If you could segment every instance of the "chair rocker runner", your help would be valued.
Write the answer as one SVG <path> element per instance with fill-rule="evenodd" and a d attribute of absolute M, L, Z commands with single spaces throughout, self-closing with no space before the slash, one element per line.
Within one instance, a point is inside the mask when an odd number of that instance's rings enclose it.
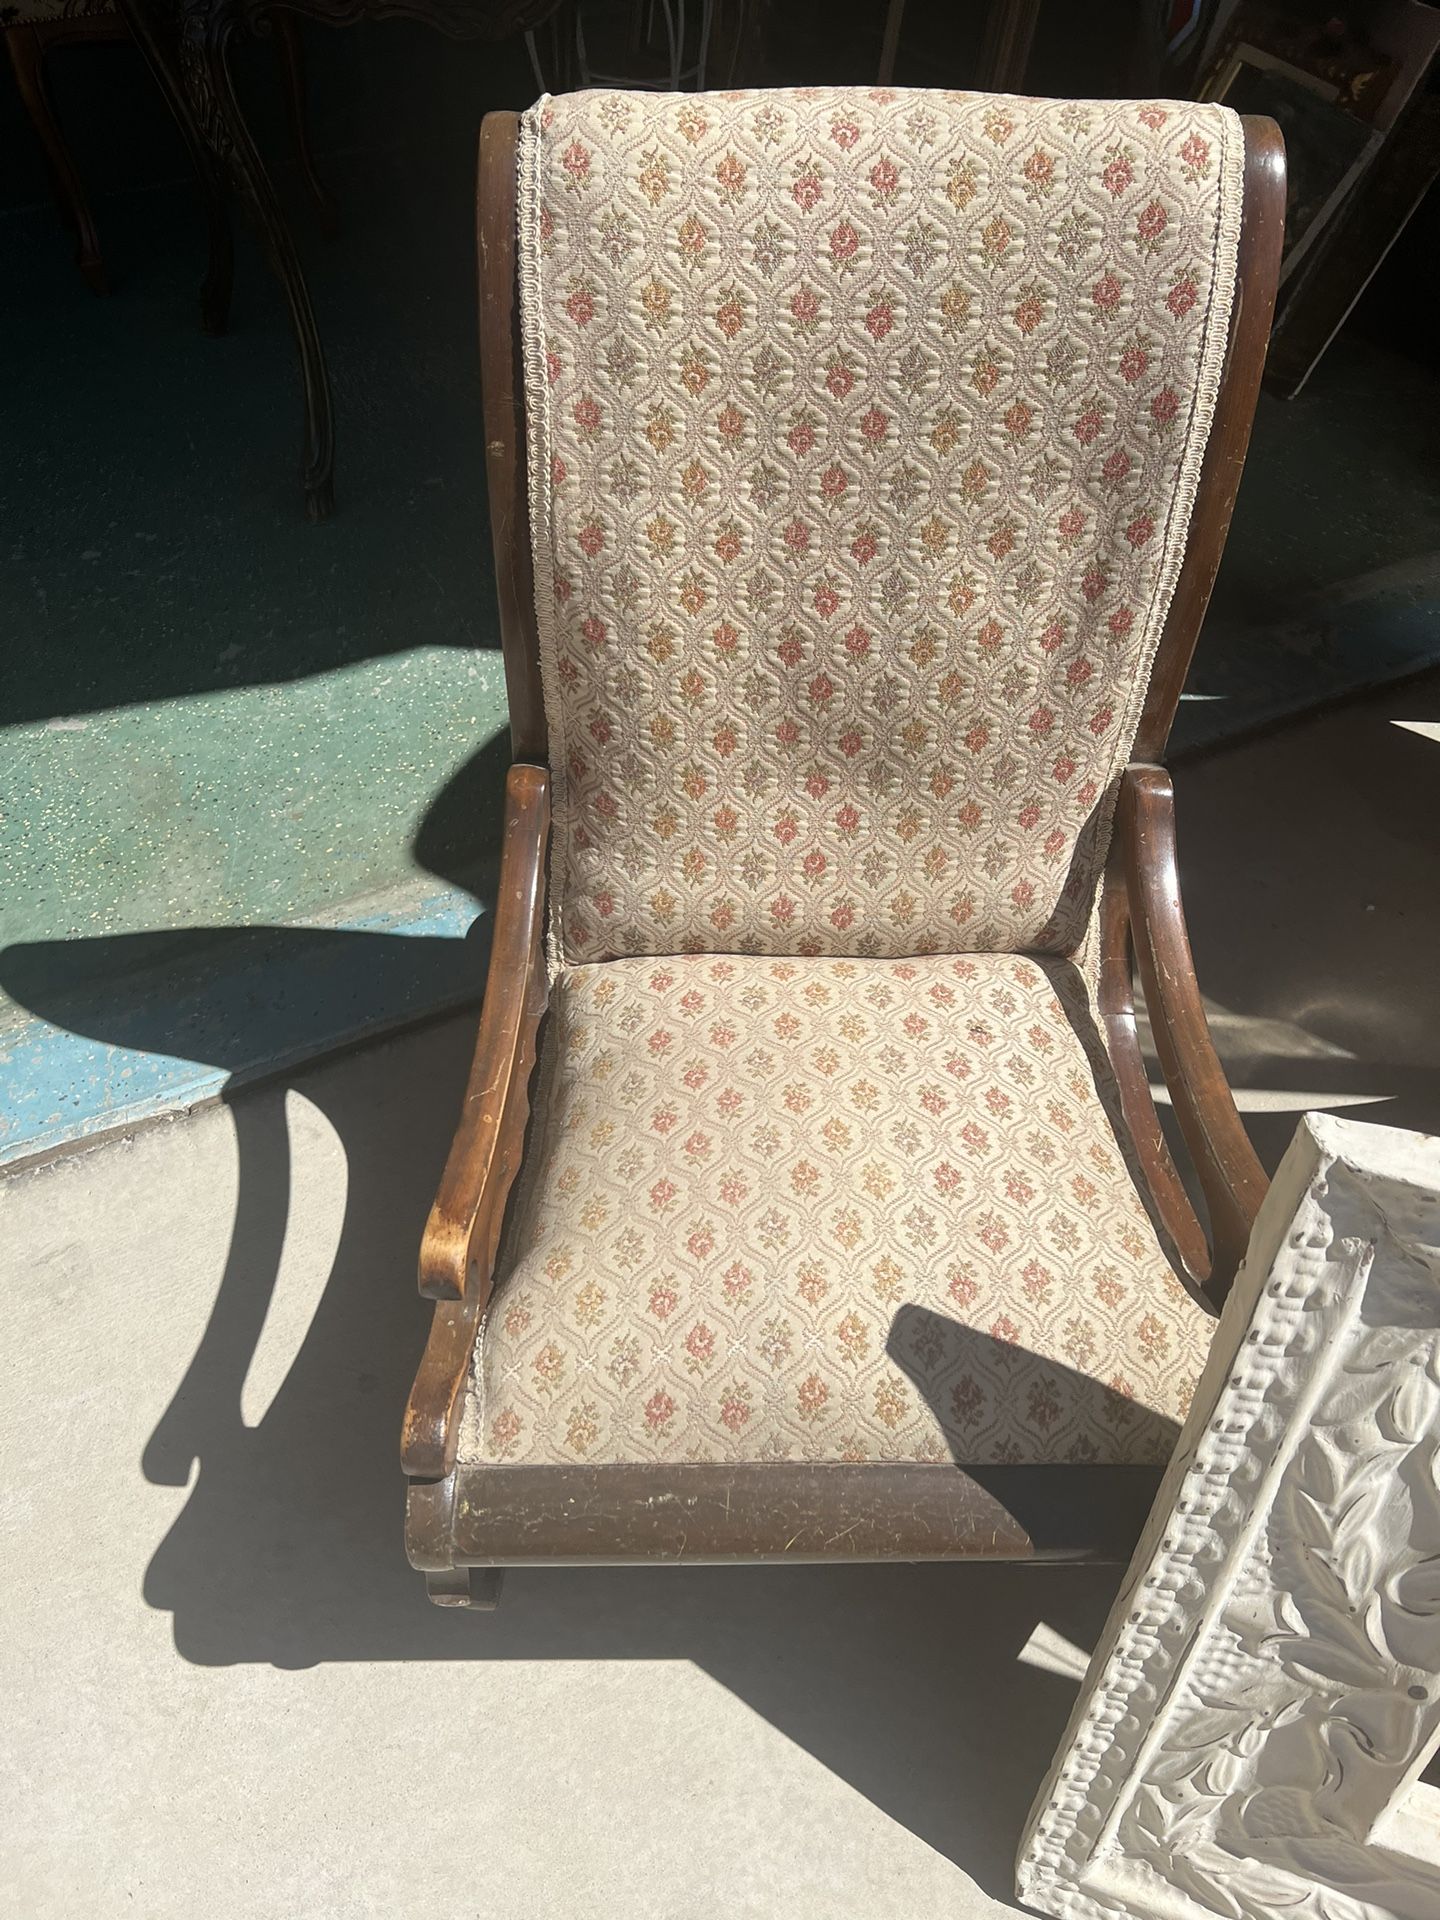
<path fill-rule="evenodd" d="M 1215 1319 L 1266 1189 L 1207 1032 L 1179 901 L 1170 780 L 1159 764 L 1232 514 L 1272 314 L 1286 191 L 1276 127 L 1209 104 L 1045 101 L 881 88 L 694 95 L 576 94 L 484 122 L 480 162 L 481 346 L 491 512 L 513 741 L 493 946 L 474 1067 L 419 1264 L 435 1320 L 404 1421 L 409 1554 L 442 1604 L 493 1602 L 497 1568 L 517 1562 L 1125 1555 L 1135 1540 L 1204 1364 Z M 1135 1030 L 1133 953 L 1170 1096 L 1206 1202 L 1207 1237 L 1163 1140 Z"/>

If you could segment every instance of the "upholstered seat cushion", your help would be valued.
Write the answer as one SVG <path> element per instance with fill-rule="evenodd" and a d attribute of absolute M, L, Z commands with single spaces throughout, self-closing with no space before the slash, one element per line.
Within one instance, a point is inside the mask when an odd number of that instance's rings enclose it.
<path fill-rule="evenodd" d="M 477 1356 L 461 1445 L 462 1464 L 741 1461 L 1153 1462 L 1167 1457 L 1207 1349 L 1211 1321 L 1175 1278 L 1133 1184 L 1109 1116 L 1110 1089 L 1079 975 L 1065 962 L 976 953 L 902 961 L 699 956 L 618 960 L 563 971 L 556 979 L 536 1087 L 534 1130 Z"/>

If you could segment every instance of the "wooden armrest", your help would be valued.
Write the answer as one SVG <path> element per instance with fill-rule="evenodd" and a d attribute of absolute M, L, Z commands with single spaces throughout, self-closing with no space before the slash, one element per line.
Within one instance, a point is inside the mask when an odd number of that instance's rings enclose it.
<path fill-rule="evenodd" d="M 424 1234 L 419 1261 L 419 1291 L 430 1298 L 482 1306 L 488 1293 L 505 1202 L 519 1164 L 538 1025 L 546 1003 L 543 928 L 545 856 L 549 824 L 549 776 L 546 768 L 516 763 L 508 773 L 499 885 L 488 973 L 475 1053 L 460 1120 Z"/>
<path fill-rule="evenodd" d="M 1159 1212 L 1188 1270 L 1218 1304 L 1245 1254 L 1253 1222 L 1269 1185 L 1238 1114 L 1206 1021 L 1185 924 L 1176 861 L 1173 790 L 1168 771 L 1158 766 L 1130 766 L 1123 776 L 1119 799 L 1115 855 L 1107 891 L 1101 1007 L 1112 1042 L 1126 1116 Z M 1210 1252 L 1165 1144 L 1135 1040 L 1128 974 L 1129 965 L 1122 919 L 1128 921 L 1157 1053 L 1179 1126 L 1197 1171 L 1210 1219 Z M 1113 883 L 1123 875 L 1123 892 Z"/>

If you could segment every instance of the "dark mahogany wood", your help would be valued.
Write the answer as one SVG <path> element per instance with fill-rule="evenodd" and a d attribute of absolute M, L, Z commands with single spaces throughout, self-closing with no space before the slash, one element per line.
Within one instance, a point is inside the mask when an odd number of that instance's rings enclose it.
<path fill-rule="evenodd" d="M 980 86 L 987 91 L 1017 93 L 1022 90 L 1041 11 L 1041 0 L 990 0 L 980 60 Z"/>
<path fill-rule="evenodd" d="M 454 1565 L 647 1561 L 677 1563 L 988 1559 L 1057 1561 L 1125 1559 L 1134 1544 L 1160 1481 L 1158 1467 L 968 1468 L 946 1464 L 819 1464 L 792 1462 L 763 1463 L 469 1468 L 430 1484 L 411 1484 L 406 1541 L 413 1564 L 430 1574 Z"/>
<path fill-rule="evenodd" d="M 1099 974 L 1096 999 L 1107 1048 L 1116 1077 L 1124 1121 L 1152 1206 L 1187 1277 L 1201 1290 L 1210 1278 L 1211 1262 L 1206 1237 L 1168 1147 L 1150 1088 L 1149 1074 L 1138 1035 L 1135 1012 L 1129 899 L 1125 883 L 1125 836 L 1122 824 L 1112 844 L 1102 896 Z"/>
<path fill-rule="evenodd" d="M 543 956 L 544 859 L 549 825 L 549 774 L 542 768 L 517 762 L 508 774 L 500 877 L 488 973 L 475 1054 L 460 1121 L 422 1242 L 419 1272 L 420 1293 L 436 1300 L 485 1302 L 506 1195 L 519 1164 L 537 1030 L 546 1002 L 547 987 Z"/>
<path fill-rule="evenodd" d="M 513 755 L 518 760 L 546 761 L 547 738 L 536 633 L 533 567 L 529 516 L 519 301 L 516 267 L 516 153 L 518 115 L 508 112 L 487 114 L 481 126 L 477 180 L 477 247 L 479 279 L 480 349 L 489 502 L 502 648 L 507 682 Z"/>
<path fill-rule="evenodd" d="M 438 1302 L 433 1315 L 428 1339 L 401 1423 L 401 1470 L 411 1479 L 434 1480 L 448 1474 L 454 1465 L 458 1435 L 460 1398 L 468 1371 L 479 1320 L 479 1299 Z"/>
<path fill-rule="evenodd" d="M 161 0 L 118 0 L 119 7 L 179 128 L 196 173 L 208 230 L 207 265 L 200 292 L 201 329 L 214 336 L 226 332 L 233 288 L 233 236 L 220 168 L 212 143 L 203 129 L 191 94 L 185 86 L 177 53 L 173 21 Z"/>
<path fill-rule="evenodd" d="M 1217 1305 L 1233 1278 L 1265 1182 L 1241 1125 L 1206 1023 L 1186 937 L 1174 861 L 1173 797 L 1163 769 L 1141 764 L 1125 774 L 1102 902 L 1100 1006 L 1125 1116 L 1153 1206 L 1188 1277 Z M 1237 494 L 1265 360 L 1278 283 L 1286 198 L 1284 146 L 1277 125 L 1267 117 L 1245 116 L 1245 193 L 1229 344 L 1182 567 L 1159 646 L 1133 752 L 1139 764 L 1158 759 L 1168 737 L 1215 581 Z M 1165 1051 L 1159 1052 L 1175 1110 L 1193 1154 L 1192 1137 L 1226 1143 L 1225 1154 L 1196 1156 L 1211 1221 L 1210 1247 L 1163 1136 L 1135 1026 L 1132 980 L 1132 934 L 1157 1049 L 1169 1048 L 1180 1083 L 1172 1083 Z M 1177 971 L 1168 978 L 1166 1003 L 1157 1005 L 1149 971 L 1162 948 Z M 1153 887 L 1153 858 L 1169 858 L 1169 876 Z M 1187 1014 L 1177 1022 L 1168 1011 L 1183 1002 Z M 1137 855 L 1135 841 L 1144 826 L 1146 851 Z"/>
<path fill-rule="evenodd" d="M 303 46 L 294 13 L 285 8 L 279 8 L 263 18 L 259 25 L 273 29 L 281 61 L 287 111 L 297 165 L 318 211 L 323 232 L 332 238 L 339 230 L 339 211 L 337 203 L 319 176 L 309 138 Z"/>
<path fill-rule="evenodd" d="M 1184 919 L 1176 855 L 1173 790 L 1167 770 L 1154 766 L 1133 766 L 1125 773 L 1120 800 L 1120 830 L 1132 933 L 1154 1043 L 1179 1124 L 1199 1177 L 1210 1219 L 1212 1251 L 1207 1278 L 1211 1298 L 1223 1298 L 1246 1251 L 1250 1232 L 1268 1183 L 1241 1122 L 1207 1024 Z"/>
<path fill-rule="evenodd" d="M 472 1068 L 456 1133 L 423 1239 L 419 1264 L 419 1291 L 438 1303 L 402 1424 L 401 1459 L 404 1472 L 414 1478 L 440 1478 L 454 1466 L 459 1405 L 480 1315 L 488 1299 L 505 1204 L 521 1161 L 529 1109 L 529 1084 L 548 991 L 543 952 L 544 871 L 549 821 L 549 775 L 545 769 L 517 762 L 508 774 L 500 877 L 485 994 Z"/>
<path fill-rule="evenodd" d="M 53 49 L 82 42 L 121 41 L 136 35 L 135 23 L 120 12 L 69 14 L 3 29 L 20 97 L 44 149 L 62 218 L 76 237 L 76 263 L 87 283 L 97 294 L 109 291 L 94 215 L 50 100 L 43 63 Z M 231 267 L 231 233 L 207 155 L 183 97 L 156 74 L 194 164 L 209 218 L 210 248 L 201 304 L 202 324 L 207 332 L 223 332 Z M 297 46 L 287 41 L 280 48 L 297 147 L 305 158 L 309 156 Z"/>
<path fill-rule="evenodd" d="M 426 1575 L 427 1595 L 438 1606 L 465 1608 L 492 1612 L 498 1604 L 503 1574 L 497 1571 L 462 1566 L 430 1572 Z"/>

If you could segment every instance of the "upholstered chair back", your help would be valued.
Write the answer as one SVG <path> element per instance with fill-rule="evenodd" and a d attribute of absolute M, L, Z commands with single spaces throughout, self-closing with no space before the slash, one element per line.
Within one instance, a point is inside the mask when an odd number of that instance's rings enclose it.
<path fill-rule="evenodd" d="M 1242 192 L 1242 128 L 1228 109 L 1193 104 L 1060 102 L 919 91 L 812 89 L 688 97 L 598 92 L 542 100 L 522 122 L 519 192 L 521 283 L 537 609 L 554 790 L 552 961 L 562 966 L 627 955 L 698 951 L 895 956 L 948 951 L 1074 951 L 1091 911 L 1118 775 L 1127 761 L 1179 566 L 1227 342 Z"/>

